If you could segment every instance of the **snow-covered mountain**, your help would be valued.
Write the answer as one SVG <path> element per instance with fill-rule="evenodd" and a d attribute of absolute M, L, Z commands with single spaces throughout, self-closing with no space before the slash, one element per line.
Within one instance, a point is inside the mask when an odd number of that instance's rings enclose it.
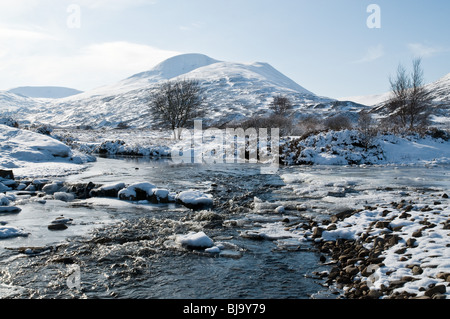
<path fill-rule="evenodd" d="M 46 87 L 38 86 L 27 86 L 25 87 L 19 87 L 8 90 L 8 92 L 27 97 L 36 98 L 47 98 L 52 99 L 63 98 L 75 95 L 82 93 L 82 91 L 70 88 L 63 87 L 45 86 Z"/>
<path fill-rule="evenodd" d="M 133 127 L 151 127 L 153 123 L 149 105 L 149 94 L 163 81 L 182 79 L 194 79 L 199 81 L 205 91 L 205 97 L 209 107 L 208 119 L 210 124 L 222 124 L 259 114 L 266 114 L 270 103 L 275 95 L 282 94 L 288 96 L 294 104 L 295 116 L 301 116 L 308 113 L 333 114 L 337 112 L 351 112 L 360 110 L 363 106 L 350 102 L 342 102 L 332 99 L 318 96 L 304 88 L 266 63 L 242 63 L 218 61 L 202 54 L 185 54 L 170 58 L 150 70 L 134 75 L 115 84 L 64 98 L 52 100 L 33 100 L 37 107 L 18 107 L 16 119 L 22 121 L 48 123 L 53 125 L 71 127 L 81 126 L 104 127 L 115 127 L 121 123 Z"/>
<path fill-rule="evenodd" d="M 450 73 L 436 81 L 425 86 L 431 93 L 434 104 L 434 111 L 431 119 L 435 125 L 441 125 L 445 126 L 450 125 Z M 391 92 L 386 92 L 386 93 L 371 95 L 339 98 L 340 101 L 350 101 L 372 107 L 372 110 L 377 113 L 385 113 L 385 104 L 392 96 Z"/>
<path fill-rule="evenodd" d="M 434 101 L 438 104 L 450 104 L 450 73 L 445 76 L 434 82 L 426 85 L 425 87 L 432 92 L 432 96 Z M 343 101 L 351 101 L 357 103 L 363 104 L 369 106 L 378 106 L 386 102 L 391 96 L 391 92 L 385 92 L 385 93 L 363 96 L 346 97 L 338 98 L 338 100 Z"/>
<path fill-rule="evenodd" d="M 4 117 L 10 115 L 15 116 L 19 110 L 26 113 L 30 112 L 35 109 L 40 105 L 40 102 L 32 98 L 27 97 L 18 95 L 7 91 L 0 91 L 0 117 L 2 116 Z"/>

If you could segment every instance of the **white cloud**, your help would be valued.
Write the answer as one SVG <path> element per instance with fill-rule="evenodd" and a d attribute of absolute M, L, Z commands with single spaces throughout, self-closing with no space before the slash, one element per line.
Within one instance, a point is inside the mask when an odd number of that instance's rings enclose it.
<path fill-rule="evenodd" d="M 21 55 L 9 51 L 5 58 L 4 51 L 0 66 L 2 76 L 0 80 L 0 89 L 7 89 L 18 86 L 35 85 L 50 85 L 67 86 L 82 90 L 87 90 L 118 81 L 137 73 L 148 70 L 160 62 L 172 56 L 179 54 L 179 52 L 165 50 L 146 45 L 121 41 L 116 42 L 107 42 L 85 46 L 69 54 L 65 54 L 63 49 L 57 50 L 42 50 L 34 54 Z"/>
<path fill-rule="evenodd" d="M 409 50 L 416 56 L 423 57 L 425 58 L 433 56 L 437 54 L 449 50 L 446 50 L 440 47 L 437 47 L 427 46 L 423 44 L 419 43 L 412 43 L 408 44 L 408 46 Z"/>
<path fill-rule="evenodd" d="M 354 62 L 355 63 L 365 63 L 372 62 L 384 56 L 385 55 L 384 46 L 381 44 L 378 45 L 369 47 L 365 55 L 360 59 Z"/>
<path fill-rule="evenodd" d="M 37 40 L 35 41 L 42 40 L 56 40 L 56 37 L 48 33 L 32 30 L 22 28 L 0 27 L 0 39 L 3 40 Z"/>
<path fill-rule="evenodd" d="M 203 27 L 203 23 L 199 22 L 195 22 L 187 25 L 183 25 L 179 26 L 179 29 L 186 32 L 195 30 Z"/>
<path fill-rule="evenodd" d="M 105 9 L 122 10 L 129 7 L 133 7 L 143 5 L 151 5 L 157 3 L 157 0 L 73 0 L 73 3 L 85 7 L 92 9 Z"/>

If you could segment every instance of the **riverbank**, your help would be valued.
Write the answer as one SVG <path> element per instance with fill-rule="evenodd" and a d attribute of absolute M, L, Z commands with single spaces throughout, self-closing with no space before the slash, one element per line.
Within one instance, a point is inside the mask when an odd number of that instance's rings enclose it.
<path fill-rule="evenodd" d="M 419 199 L 404 199 L 398 202 L 392 202 L 388 205 L 373 205 L 361 210 L 347 210 L 334 215 L 313 227 L 308 235 L 322 254 L 322 261 L 332 266 L 330 272 L 321 274 L 328 284 L 344 291 L 344 297 L 351 299 L 405 299 L 409 298 L 430 299 L 448 299 L 450 295 L 450 246 L 448 242 L 450 234 L 450 207 L 447 193 L 439 191 L 426 193 Z"/>

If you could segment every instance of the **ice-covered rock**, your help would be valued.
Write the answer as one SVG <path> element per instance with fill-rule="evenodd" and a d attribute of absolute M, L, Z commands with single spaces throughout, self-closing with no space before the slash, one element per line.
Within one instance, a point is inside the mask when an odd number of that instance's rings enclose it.
<path fill-rule="evenodd" d="M 12 188 L 8 187 L 1 182 L 0 183 L 0 192 L 6 192 L 12 190 L 10 189 Z"/>
<path fill-rule="evenodd" d="M 61 182 L 52 182 L 54 183 L 44 185 L 42 189 L 42 191 L 46 193 L 48 195 L 52 195 L 59 191 L 63 187 L 63 183 Z"/>
<path fill-rule="evenodd" d="M 153 193 L 150 199 L 151 202 L 156 203 L 167 203 L 170 201 L 169 194 L 170 194 L 169 190 L 165 189 L 158 188 L 154 188 L 153 190 L 152 188 L 152 193 Z"/>
<path fill-rule="evenodd" d="M 61 192 L 57 192 L 53 194 L 55 200 L 61 200 L 59 201 L 69 202 L 74 200 L 75 199 L 75 195 L 71 193 Z"/>
<path fill-rule="evenodd" d="M 275 208 L 275 213 L 281 214 L 285 212 L 285 207 L 283 206 L 279 206 Z"/>
<path fill-rule="evenodd" d="M 14 179 L 14 175 L 12 170 L 4 170 L 0 169 L 0 180 L 3 179 L 15 180 Z"/>
<path fill-rule="evenodd" d="M 118 196 L 119 192 L 120 191 L 126 187 L 125 183 L 114 183 L 112 184 L 108 184 L 91 190 L 90 192 L 90 196 L 95 197 L 112 197 L 114 198 Z"/>
<path fill-rule="evenodd" d="M 147 182 L 133 184 L 127 187 L 122 188 L 118 193 L 119 199 L 124 200 L 137 201 L 143 203 L 149 202 L 154 204 L 174 202 L 175 201 L 174 197 L 170 191 L 166 189 L 159 188 L 152 184 Z M 113 188 L 121 188 L 123 184 L 119 184 L 115 185 L 109 186 Z"/>
<path fill-rule="evenodd" d="M 192 232 L 186 235 L 178 235 L 176 239 L 176 241 L 180 244 L 189 248 L 198 248 L 202 249 L 206 248 L 210 248 L 214 246 L 214 243 L 212 239 L 207 236 L 204 232 L 200 232 L 196 233 Z"/>
<path fill-rule="evenodd" d="M 0 206 L 0 214 L 3 213 L 9 214 L 13 214 L 21 212 L 22 210 L 21 208 L 13 206 Z"/>
<path fill-rule="evenodd" d="M 176 202 L 181 204 L 189 208 L 196 210 L 200 210 L 212 208 L 213 204 L 213 200 L 211 195 L 203 193 L 199 191 L 195 190 L 190 190 L 188 191 L 183 191 L 176 195 Z"/>
<path fill-rule="evenodd" d="M 217 254 L 221 252 L 221 249 L 217 246 L 213 246 L 213 247 L 205 249 L 205 252 L 213 254 Z"/>
<path fill-rule="evenodd" d="M 146 182 L 141 182 L 143 183 L 139 183 L 133 184 L 119 191 L 118 195 L 120 200 L 128 200 L 135 201 L 146 200 L 153 195 L 153 189 L 157 188 L 156 186 L 150 183 Z"/>
<path fill-rule="evenodd" d="M 0 206 L 8 206 L 10 203 L 10 201 L 4 194 L 0 193 Z"/>
<path fill-rule="evenodd" d="M 28 233 L 26 233 L 22 230 L 14 227 L 8 226 L 0 226 L 0 239 L 3 239 L 15 237 L 27 237 L 28 235 Z"/>

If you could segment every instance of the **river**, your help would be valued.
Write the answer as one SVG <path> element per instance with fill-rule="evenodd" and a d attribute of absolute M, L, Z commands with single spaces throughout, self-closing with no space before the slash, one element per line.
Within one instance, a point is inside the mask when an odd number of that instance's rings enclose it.
<path fill-rule="evenodd" d="M 211 211 L 194 212 L 180 205 L 124 202 L 119 200 L 95 198 L 65 202 L 55 200 L 37 201 L 23 195 L 20 214 L 0 216 L 0 220 L 30 232 L 28 236 L 0 240 L 0 298 L 76 298 L 237 299 L 289 299 L 336 298 L 337 293 L 325 286 L 318 273 L 328 270 L 329 266 L 320 262 L 321 255 L 299 229 L 299 225 L 310 222 L 310 218 L 321 219 L 339 211 L 394 201 L 409 196 L 418 196 L 422 193 L 449 189 L 449 166 L 412 167 L 408 166 L 351 167 L 281 167 L 274 175 L 261 175 L 259 165 L 243 164 L 195 165 L 173 164 L 169 161 L 155 161 L 143 158 L 99 158 L 86 171 L 60 179 L 71 184 L 92 182 L 96 184 L 123 182 L 128 184 L 145 181 L 175 192 L 194 188 L 214 196 L 215 206 Z M 177 244 L 175 236 L 203 230 L 222 249 L 219 255 L 184 248 Z M 47 227 L 50 221 L 61 215 L 74 220 L 65 231 L 49 231 Z M 283 211 L 275 211 L 282 205 Z"/>

